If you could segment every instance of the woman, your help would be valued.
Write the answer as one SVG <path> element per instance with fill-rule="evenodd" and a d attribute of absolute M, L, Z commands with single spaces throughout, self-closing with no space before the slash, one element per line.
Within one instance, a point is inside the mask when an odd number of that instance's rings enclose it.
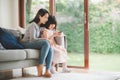
<path fill-rule="evenodd" d="M 53 57 L 52 64 L 51 72 L 54 73 L 55 73 L 54 66 L 58 63 L 62 63 L 62 67 L 63 67 L 62 71 L 65 72 L 70 72 L 70 71 L 67 67 L 67 52 L 65 48 L 59 45 L 58 46 L 54 39 L 54 37 L 58 36 L 61 37 L 64 35 L 60 32 L 56 30 L 57 23 L 55 17 L 56 16 L 49 16 L 48 21 L 46 23 L 46 28 L 48 29 L 44 29 L 43 32 L 42 36 L 41 37 L 48 39 L 52 47 L 52 48 L 54 51 Z"/>
<path fill-rule="evenodd" d="M 39 65 L 37 66 L 38 72 L 38 76 L 41 77 L 43 75 L 43 76 L 47 77 L 51 77 L 50 67 L 52 62 L 52 57 L 53 53 L 49 43 L 46 39 L 43 39 L 39 38 L 41 33 L 41 30 L 44 28 L 40 27 L 41 25 L 46 23 L 48 21 L 49 13 L 48 11 L 44 9 L 40 9 L 37 13 L 35 17 L 30 23 L 26 30 L 26 32 L 23 39 L 22 40 L 21 44 L 22 42 L 22 44 L 25 48 L 36 49 L 40 50 L 40 52 Z M 46 63 L 46 70 L 44 74 L 44 75 L 42 74 L 43 72 L 43 65 L 45 61 Z"/>

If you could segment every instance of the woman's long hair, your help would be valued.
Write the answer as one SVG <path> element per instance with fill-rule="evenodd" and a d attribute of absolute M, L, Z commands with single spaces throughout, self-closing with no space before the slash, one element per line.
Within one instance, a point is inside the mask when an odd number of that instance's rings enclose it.
<path fill-rule="evenodd" d="M 28 23 L 31 23 L 33 22 L 38 23 L 40 21 L 39 16 L 43 17 L 46 13 L 50 14 L 49 13 L 46 9 L 41 8 L 41 10 L 40 8 L 33 20 Z"/>

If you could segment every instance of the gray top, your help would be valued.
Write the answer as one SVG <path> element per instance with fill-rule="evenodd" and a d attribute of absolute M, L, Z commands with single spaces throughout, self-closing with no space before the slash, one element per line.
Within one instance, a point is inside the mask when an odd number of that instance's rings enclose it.
<path fill-rule="evenodd" d="M 29 24 L 27 28 L 24 36 L 22 40 L 23 41 L 31 41 L 41 39 L 38 37 L 42 34 L 39 33 L 44 29 L 44 27 L 40 27 L 34 22 L 33 22 Z"/>

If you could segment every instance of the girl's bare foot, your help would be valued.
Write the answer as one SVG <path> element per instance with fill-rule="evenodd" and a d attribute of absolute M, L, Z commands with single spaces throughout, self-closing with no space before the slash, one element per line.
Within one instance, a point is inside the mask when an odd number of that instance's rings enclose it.
<path fill-rule="evenodd" d="M 57 73 L 56 72 L 54 68 L 55 67 L 51 67 L 50 72 L 53 74 Z"/>
<path fill-rule="evenodd" d="M 70 73 L 71 71 L 71 70 L 67 68 L 63 68 L 62 72 L 65 73 Z"/>

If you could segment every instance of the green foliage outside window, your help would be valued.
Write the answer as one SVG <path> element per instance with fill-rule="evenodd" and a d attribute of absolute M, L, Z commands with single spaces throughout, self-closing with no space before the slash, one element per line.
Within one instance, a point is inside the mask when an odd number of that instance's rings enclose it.
<path fill-rule="evenodd" d="M 120 8 L 119 6 L 120 2 L 117 2 L 113 0 L 107 0 L 105 3 L 103 0 L 103 2 L 96 4 L 94 4 L 90 3 L 89 6 L 89 19 L 90 25 L 89 23 L 90 35 L 90 50 L 91 52 L 100 53 L 120 53 L 120 30 L 119 26 L 120 28 L 120 23 L 119 23 L 120 21 L 119 16 L 120 18 L 119 11 L 120 13 Z"/>
<path fill-rule="evenodd" d="M 93 3 L 89 1 L 89 22 L 90 42 L 89 49 L 90 47 L 90 52 L 99 53 L 120 53 L 120 19 L 120 2 L 117 2 L 117 0 L 103 0 L 103 1 L 96 4 Z M 64 32 L 67 36 L 68 44 L 68 52 L 74 52 L 78 53 L 79 52 L 83 53 L 84 47 L 84 23 L 84 16 L 83 10 L 84 12 L 83 0 L 56 0 L 56 10 L 58 15 L 65 16 L 64 20 L 68 19 L 65 17 L 68 17 L 70 17 L 71 18 L 70 22 L 62 22 L 58 24 L 58 28 L 59 30 Z M 56 19 L 59 21 L 59 18 Z M 35 3 L 32 5 L 36 5 Z M 28 13 L 25 14 L 28 15 Z M 27 18 L 28 20 L 28 17 Z"/>

